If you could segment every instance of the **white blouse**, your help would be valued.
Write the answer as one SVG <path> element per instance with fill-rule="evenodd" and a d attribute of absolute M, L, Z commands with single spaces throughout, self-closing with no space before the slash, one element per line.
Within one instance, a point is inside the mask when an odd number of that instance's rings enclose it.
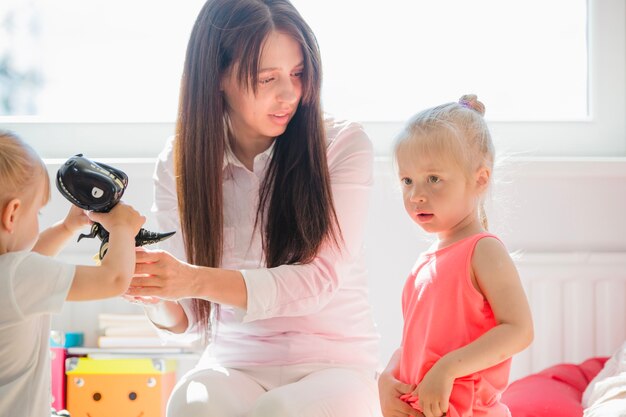
<path fill-rule="evenodd" d="M 223 304 L 209 345 L 199 365 L 219 364 L 225 366 L 271 365 L 303 363 L 333 363 L 349 366 L 363 366 L 375 369 L 378 363 L 378 335 L 371 317 L 363 245 L 370 193 L 373 183 L 373 150 L 370 140 L 358 124 L 327 119 L 327 156 L 335 208 L 343 238 L 341 250 L 324 245 L 315 259 L 309 264 L 286 265 L 270 268 L 265 267 L 260 234 L 254 227 L 260 185 L 272 156 L 273 146 L 255 157 L 252 173 L 228 151 L 224 161 L 225 173 L 223 183 L 224 236 L 222 268 L 241 270 L 247 289 L 247 311 Z M 154 175 L 155 192 L 153 209 L 161 231 L 180 230 L 173 165 L 173 139 L 169 139 L 159 158 Z M 168 339 L 186 338 L 197 334 L 196 322 L 191 309 L 191 300 L 180 300 L 191 324 L 182 335 L 162 332 Z M 181 234 L 177 233 L 159 246 L 182 260 L 187 260 Z"/>

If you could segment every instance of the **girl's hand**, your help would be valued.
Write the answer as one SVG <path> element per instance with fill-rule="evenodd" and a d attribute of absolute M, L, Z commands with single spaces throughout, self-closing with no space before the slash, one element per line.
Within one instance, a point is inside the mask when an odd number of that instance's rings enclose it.
<path fill-rule="evenodd" d="M 407 403 L 399 398 L 400 396 L 411 393 L 415 389 L 415 385 L 404 384 L 396 379 L 391 372 L 383 372 L 378 379 L 379 394 L 381 410 L 384 417 L 405 417 L 409 416 L 418 417 L 423 417 L 423 414 L 413 408 Z"/>
<path fill-rule="evenodd" d="M 92 222 L 87 215 L 86 211 L 72 204 L 66 216 L 62 222 L 62 224 L 72 235 L 84 227 L 88 225 L 92 224 Z"/>
<path fill-rule="evenodd" d="M 130 230 L 133 236 L 137 234 L 142 226 L 145 222 L 146 218 L 139 213 L 131 206 L 121 201 L 107 213 L 89 212 L 88 214 L 90 219 L 99 223 L 108 231 L 111 233 L 114 229 L 119 228 Z"/>
<path fill-rule="evenodd" d="M 142 248 L 136 248 L 136 257 L 135 274 L 126 293 L 130 297 L 150 297 L 167 300 L 175 301 L 179 299 L 199 296 L 195 282 L 194 266 L 181 261 L 167 252 L 160 250 L 149 250 Z"/>
<path fill-rule="evenodd" d="M 443 366 L 438 366 L 441 362 L 437 362 L 426 374 L 414 392 L 419 398 L 419 403 L 425 416 L 428 417 L 440 417 L 446 415 L 449 407 L 449 401 L 453 386 L 454 381 L 454 377 L 448 375 Z"/>

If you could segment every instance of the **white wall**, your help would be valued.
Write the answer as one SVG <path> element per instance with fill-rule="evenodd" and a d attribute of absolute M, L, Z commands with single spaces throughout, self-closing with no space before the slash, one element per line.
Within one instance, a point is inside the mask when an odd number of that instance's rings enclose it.
<path fill-rule="evenodd" d="M 502 238 L 512 252 L 535 253 L 626 252 L 626 222 L 623 217 L 626 212 L 626 160 L 611 158 L 599 159 L 514 159 L 497 172 L 492 198 L 487 208 L 492 230 Z M 375 319 L 382 337 L 382 361 L 386 362 L 400 340 L 402 324 L 400 299 L 403 283 L 418 254 L 429 245 L 428 239 L 404 213 L 400 194 L 390 160 L 382 157 L 377 159 L 375 166 L 375 183 L 366 238 L 370 274 L 371 300 Z M 61 315 L 53 319 L 53 327 L 62 330 L 81 330 L 87 332 L 87 343 L 95 343 L 96 314 L 100 312 L 140 312 L 139 308 L 118 300 L 99 302 L 69 303 Z M 151 179 L 153 159 L 137 160 L 104 160 L 125 171 L 129 175 L 130 183 L 124 199 L 148 215 L 147 228 L 155 226 L 149 213 L 152 197 Z M 87 263 L 99 245 L 95 240 L 89 243 L 71 243 L 61 256 L 74 262 Z M 64 213 L 70 205 L 55 191 L 52 201 L 43 214 L 42 225 L 50 224 Z M 606 355 L 617 346 L 604 344 L 593 351 L 593 355 Z M 62 160 L 49 160 L 49 169 L 52 178 Z M 542 317 L 535 317 L 535 326 L 543 326 Z M 585 358 L 568 357 L 564 359 L 577 361 Z M 626 329 L 615 329 L 623 334 Z"/>

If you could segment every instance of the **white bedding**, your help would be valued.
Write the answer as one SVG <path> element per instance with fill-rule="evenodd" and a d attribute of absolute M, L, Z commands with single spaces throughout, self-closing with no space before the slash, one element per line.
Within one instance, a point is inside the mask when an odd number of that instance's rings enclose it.
<path fill-rule="evenodd" d="M 599 373 L 590 383 L 583 394 L 582 403 L 585 408 L 584 413 L 584 417 L 626 417 L 626 341 L 613 355 L 606 363 L 602 370 Z"/>

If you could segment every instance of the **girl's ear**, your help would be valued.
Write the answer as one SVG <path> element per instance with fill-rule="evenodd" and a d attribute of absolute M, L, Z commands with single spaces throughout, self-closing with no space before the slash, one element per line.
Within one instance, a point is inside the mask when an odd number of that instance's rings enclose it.
<path fill-rule="evenodd" d="M 14 230 L 15 226 L 15 222 L 19 213 L 19 210 L 21 206 L 21 201 L 16 198 L 9 201 L 2 209 L 0 220 L 0 226 L 4 229 L 10 234 L 12 234 Z"/>
<path fill-rule="evenodd" d="M 491 172 L 488 168 L 484 167 L 482 167 L 477 171 L 476 178 L 476 185 L 479 191 L 482 192 L 486 190 L 488 188 L 490 180 Z"/>

